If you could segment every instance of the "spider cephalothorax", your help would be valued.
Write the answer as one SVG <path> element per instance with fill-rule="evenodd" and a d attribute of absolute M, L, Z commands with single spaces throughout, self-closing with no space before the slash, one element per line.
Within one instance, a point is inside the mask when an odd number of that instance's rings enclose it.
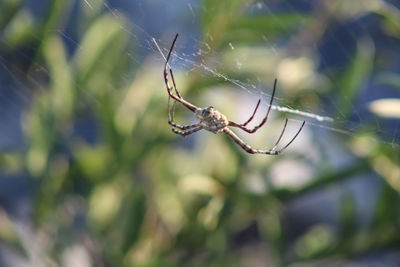
<path fill-rule="evenodd" d="M 206 108 L 196 110 L 195 113 L 196 118 L 199 119 L 199 123 L 202 125 L 203 129 L 210 131 L 214 133 L 218 133 L 222 131 L 229 123 L 225 115 L 224 115 L 217 110 L 211 106 Z"/>
<path fill-rule="evenodd" d="M 264 150 L 255 149 L 247 144 L 228 128 L 227 126 L 236 127 L 248 133 L 254 133 L 266 123 L 271 109 L 275 93 L 277 80 L 275 79 L 272 95 L 267 111 L 266 115 L 260 124 L 251 129 L 247 128 L 247 124 L 251 122 L 259 106 L 261 100 L 259 100 L 252 115 L 245 123 L 239 124 L 228 120 L 225 115 L 222 114 L 211 106 L 204 108 L 200 108 L 185 100 L 184 100 L 176 86 L 172 69 L 168 69 L 168 63 L 178 35 L 176 34 L 166 59 L 163 75 L 169 97 L 168 100 L 168 121 L 171 126 L 174 133 L 184 136 L 186 136 L 203 129 L 207 130 L 214 133 L 218 133 L 222 132 L 228 135 L 237 144 L 247 152 L 253 154 L 257 153 L 260 154 L 277 155 L 285 149 L 294 141 L 305 125 L 305 121 L 304 120 L 300 128 L 292 139 L 286 145 L 279 149 L 276 149 L 285 131 L 287 125 L 288 119 L 286 119 L 281 133 L 278 139 L 272 149 Z M 200 121 L 198 123 L 190 125 L 179 125 L 174 122 L 174 104 L 171 113 L 170 102 L 170 98 L 182 104 L 190 110 L 195 113 L 195 117 Z M 173 87 L 169 86 L 168 74 L 171 76 Z M 174 89 L 175 95 L 173 92 Z"/>

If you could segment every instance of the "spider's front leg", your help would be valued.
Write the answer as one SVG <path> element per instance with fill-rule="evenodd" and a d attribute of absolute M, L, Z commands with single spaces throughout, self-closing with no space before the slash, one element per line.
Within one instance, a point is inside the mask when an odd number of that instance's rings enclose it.
<path fill-rule="evenodd" d="M 261 99 L 259 99 L 254 110 L 252 115 L 251 116 L 245 123 L 239 125 L 245 127 L 246 125 L 252 121 L 256 113 L 261 101 Z"/>
<path fill-rule="evenodd" d="M 184 105 L 186 107 L 193 112 L 194 112 L 199 108 L 185 100 L 181 95 L 176 85 L 172 69 L 170 68 L 169 67 L 169 60 L 174 47 L 176 41 L 178 37 L 178 34 L 176 34 L 168 54 L 166 60 L 163 73 L 164 77 L 164 81 L 167 89 L 167 92 L 169 96 L 170 97 Z M 170 73 L 173 85 L 173 87 L 169 86 L 169 81 L 168 77 Z M 176 94 L 176 96 L 172 91 L 173 88 Z M 168 67 L 169 68 L 169 72 L 168 74 Z"/>
<path fill-rule="evenodd" d="M 266 123 L 269 116 L 276 91 L 277 79 L 275 79 L 274 84 L 273 91 L 271 97 L 271 98 L 268 109 L 266 115 L 263 119 L 260 124 L 256 126 L 252 129 L 248 129 L 246 126 L 253 118 L 257 110 L 260 103 L 260 100 L 259 100 L 253 113 L 249 120 L 242 124 L 234 123 L 236 122 L 229 121 L 229 126 L 240 128 L 248 133 L 254 133 Z"/>

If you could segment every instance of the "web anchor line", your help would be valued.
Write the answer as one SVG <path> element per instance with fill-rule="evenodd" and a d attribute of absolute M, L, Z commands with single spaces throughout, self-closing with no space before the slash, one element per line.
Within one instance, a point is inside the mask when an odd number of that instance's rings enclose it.
<path fill-rule="evenodd" d="M 281 112 L 289 113 L 294 114 L 305 117 L 311 118 L 316 120 L 320 122 L 332 122 L 335 120 L 332 118 L 327 116 L 323 116 L 319 115 L 309 112 L 303 111 L 296 109 L 291 109 L 287 107 L 273 105 L 272 104 L 271 109 Z"/>

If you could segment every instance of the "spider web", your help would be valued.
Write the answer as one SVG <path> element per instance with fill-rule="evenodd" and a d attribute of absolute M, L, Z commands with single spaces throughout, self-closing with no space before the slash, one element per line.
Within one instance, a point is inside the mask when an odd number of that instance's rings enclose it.
<path fill-rule="evenodd" d="M 372 40 L 376 35 L 381 36 L 381 32 L 377 32 L 378 22 L 363 19 L 373 11 L 374 4 L 384 2 L 376 0 L 368 1 L 371 7 L 366 5 L 350 14 L 345 12 L 336 18 L 337 27 L 327 27 L 324 38 L 317 40 L 303 38 L 302 33 L 294 32 L 294 36 L 287 35 L 287 40 L 276 41 L 271 37 L 260 33 L 257 39 L 265 41 L 250 50 L 245 50 L 241 44 L 233 39 L 222 46 L 223 53 L 212 48 L 212 42 L 217 36 L 207 33 L 203 41 L 199 27 L 202 21 L 201 13 L 205 12 L 203 2 L 195 1 L 188 1 L 183 4 L 178 1 L 132 1 L 128 3 L 121 1 L 103 1 L 83 0 L 75 3 L 75 8 L 90 12 L 99 8 L 117 18 L 129 18 L 131 27 L 120 25 L 134 42 L 137 47 L 125 52 L 127 58 L 135 64 L 139 64 L 149 57 L 155 58 L 160 67 L 160 76 L 164 60 L 162 53 L 166 55 L 175 32 L 181 34 L 171 60 L 171 65 L 189 76 L 195 73 L 209 79 L 215 79 L 254 99 L 254 104 L 259 97 L 267 104 L 272 90 L 273 78 L 278 77 L 278 92 L 282 88 L 294 88 L 285 90 L 275 98 L 272 110 L 288 115 L 290 120 L 299 121 L 306 120 L 308 126 L 353 137 L 362 130 L 377 134 L 381 138 L 377 141 L 399 148 L 399 120 L 379 117 L 368 110 L 369 102 L 381 97 L 399 98 L 399 91 L 379 81 L 382 75 L 398 72 L 399 66 L 394 66 L 371 70 L 371 75 L 360 84 L 363 88 L 356 97 L 350 94 L 339 99 L 336 92 L 340 90 L 341 83 L 335 80 L 337 70 L 345 70 L 355 57 L 357 45 L 363 54 L 374 53 L 391 53 L 397 43 L 391 37 L 377 43 Z M 17 130 L 22 110 L 29 102 L 31 92 L 10 68 L 5 58 L 0 58 L 0 66 L 9 80 L 3 83 L 16 90 L 8 90 L 1 95 L 2 107 L 0 114 L 5 125 L 10 125 L 3 131 L 2 146 L 6 147 L 22 142 L 22 132 Z M 279 12 L 287 12 L 299 17 L 312 13 L 313 2 L 299 0 L 275 4 L 261 1 L 249 2 L 245 7 L 245 13 L 270 16 L 279 28 L 285 28 L 285 22 L 278 18 Z M 311 95 L 324 94 L 321 101 L 311 107 L 307 106 L 307 101 L 292 103 L 291 98 L 299 91 L 285 75 L 297 66 L 308 68 L 310 78 L 316 82 L 302 86 L 311 88 L 303 91 Z M 239 78 L 242 71 L 254 68 L 253 63 L 254 56 L 240 56 L 246 53 L 251 53 L 264 55 L 260 67 L 264 63 L 275 65 L 263 73 L 255 73 L 251 77 Z M 68 43 L 71 50 L 80 49 L 78 40 L 68 27 L 53 29 Z M 40 88 L 40 81 L 36 81 L 37 73 L 49 74 L 45 66 L 37 65 L 32 69 L 36 74 L 27 77 Z M 289 49 L 303 49 L 309 46 L 308 53 L 312 56 L 318 55 L 317 59 L 307 61 L 303 54 L 298 55 Z M 121 82 L 129 81 L 131 72 L 121 73 Z M 228 72 L 223 68 L 226 61 L 232 64 Z M 342 106 L 350 107 L 350 112 L 343 112 Z M 332 88 L 330 93 L 323 92 L 328 85 Z M 21 67 L 16 73 L 25 71 Z M 399 57 L 398 52 L 394 57 Z M 305 79 L 300 79 L 303 84 Z"/>

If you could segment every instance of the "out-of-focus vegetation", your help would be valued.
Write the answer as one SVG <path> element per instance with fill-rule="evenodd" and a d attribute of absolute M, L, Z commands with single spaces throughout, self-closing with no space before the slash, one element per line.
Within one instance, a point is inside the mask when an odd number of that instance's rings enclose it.
<path fill-rule="evenodd" d="M 371 252 L 398 247 L 400 243 L 400 171 L 398 147 L 394 149 L 380 140 L 379 132 L 371 132 L 367 123 L 349 135 L 316 134 L 313 127 L 307 127 L 285 153 L 277 157 L 247 154 L 226 137 L 203 133 L 184 139 L 171 133 L 167 120 L 167 99 L 162 78 L 162 62 L 152 60 L 157 51 L 144 57 L 139 53 L 135 30 L 124 15 L 109 12 L 102 1 L 90 1 L 91 6 L 62 0 L 50 1 L 45 14 L 36 19 L 20 0 L 0 1 L 0 62 L 20 87 L 29 88 L 29 96 L 20 121 L 26 141 L 21 146 L 1 152 L 0 167 L 3 174 L 29 176 L 31 213 L 28 222 L 30 239 L 19 222 L 0 205 L 0 241 L 20 253 L 21 258 L 38 266 L 61 264 L 72 267 L 71 258 L 97 266 L 275 266 L 320 260 L 327 264 L 348 259 Z M 338 112 L 343 120 L 350 119 L 353 105 L 368 80 L 376 80 L 399 91 L 400 83 L 395 67 L 386 62 L 392 56 L 399 58 L 400 49 L 388 51 L 381 50 L 382 44 L 375 44 L 375 33 L 355 37 L 355 47 L 345 49 L 351 55 L 340 64 L 320 67 L 321 56 L 313 45 L 324 43 L 335 26 L 350 24 L 356 20 L 368 17 L 381 36 L 400 43 L 400 11 L 388 2 L 377 0 L 357 0 L 315 1 L 307 11 L 283 11 L 271 8 L 280 2 L 266 4 L 268 12 L 251 12 L 249 6 L 258 4 L 248 0 L 204 0 L 197 12 L 202 38 L 219 57 L 218 72 L 242 81 L 262 77 L 260 83 L 269 89 L 276 74 L 279 81 L 279 94 L 295 106 L 317 112 L 327 98 L 334 98 L 338 105 L 333 112 Z M 369 220 L 360 228 L 358 203 L 351 193 L 343 193 L 337 210 L 331 210 L 336 216 L 336 224 L 314 222 L 309 210 L 302 210 L 295 221 L 288 220 L 285 208 L 299 198 L 336 188 L 355 177 L 363 179 L 371 174 L 381 178 L 381 186 Z M 200 106 L 214 104 L 235 120 L 249 116 L 253 106 L 246 105 L 233 93 L 234 85 L 215 77 L 193 73 L 186 75 L 178 69 L 174 69 L 179 87 L 186 98 Z M 276 115 L 262 133 L 243 138 L 256 147 L 263 148 L 272 146 L 283 124 L 283 117 Z M 73 49 L 67 46 L 67 36 L 62 32 L 68 24 L 77 37 Z M 216 54 L 201 54 L 197 60 L 206 63 Z M 72 23 L 69 18 L 74 3 L 79 10 Z M 169 46 L 175 32 L 165 36 L 165 47 Z M 180 108 L 176 120 L 189 121 Z M 349 159 L 338 165 L 333 159 L 338 157 Z M 237 71 L 237 60 L 245 64 Z M 375 105 L 373 112 L 380 114 L 381 109 Z M 300 221 L 310 223 L 302 229 Z M 129 57 L 127 51 L 138 54 Z"/>

